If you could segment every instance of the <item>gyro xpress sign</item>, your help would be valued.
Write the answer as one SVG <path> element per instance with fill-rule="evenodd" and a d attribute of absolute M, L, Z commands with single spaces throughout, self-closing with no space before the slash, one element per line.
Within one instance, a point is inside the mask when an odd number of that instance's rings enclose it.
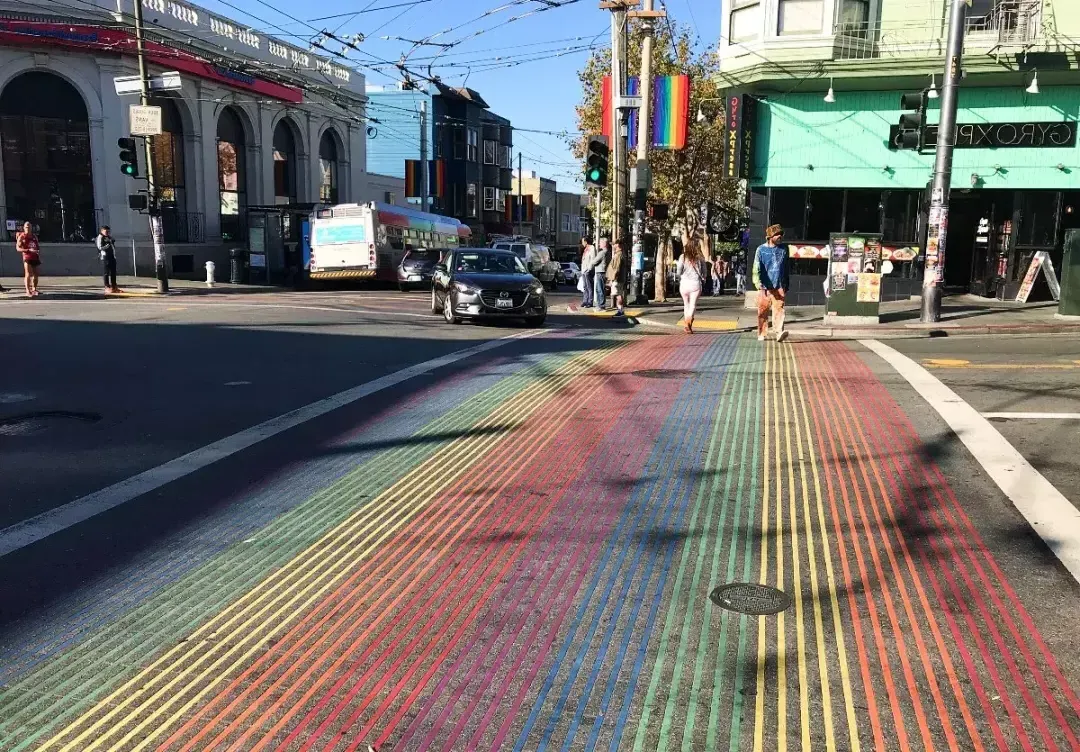
<path fill-rule="evenodd" d="M 1073 121 L 1060 122 L 993 123 L 961 124 L 956 127 L 955 148 L 1071 148 L 1077 145 L 1077 123 Z M 937 145 L 938 126 L 927 126 L 926 143 L 929 148 Z M 899 126 L 893 126 L 890 133 L 890 149 L 899 149 Z"/>

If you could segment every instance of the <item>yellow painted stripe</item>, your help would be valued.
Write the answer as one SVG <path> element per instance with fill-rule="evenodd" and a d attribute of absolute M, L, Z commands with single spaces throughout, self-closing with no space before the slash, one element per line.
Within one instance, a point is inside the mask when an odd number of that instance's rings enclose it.
<path fill-rule="evenodd" d="M 984 370 L 1075 370 L 1080 368 L 1080 360 L 1072 363 L 1061 363 L 1015 364 L 974 363 L 958 360 L 923 360 L 924 366 L 931 369 Z"/>
<path fill-rule="evenodd" d="M 614 309 L 610 311 L 604 310 L 606 311 L 595 311 L 588 314 L 593 317 L 606 318 L 612 318 L 615 313 Z M 641 316 L 643 312 L 639 310 L 624 309 L 625 317 L 636 317 Z"/>
<path fill-rule="evenodd" d="M 180 681 L 188 678 L 190 686 L 211 676 L 220 681 L 226 674 L 213 671 L 222 661 L 254 640 L 259 644 L 280 632 L 290 623 L 290 615 L 300 613 L 345 577 L 349 567 L 422 510 L 437 495 L 433 491 L 454 481 L 503 437 L 496 435 L 470 435 L 457 439 L 277 571 L 228 608 L 111 693 L 64 730 L 45 743 L 42 749 L 87 750 L 104 748 L 110 730 L 117 731 L 127 725 L 116 721 L 118 715 L 137 701 L 141 704 L 129 712 L 133 720 L 144 712 L 144 705 L 161 698 Z M 610 352 L 608 347 L 575 359 L 522 394 L 505 403 L 477 425 L 476 429 L 493 428 L 513 431 L 563 386 Z M 214 645 L 225 645 L 237 641 L 224 656 L 196 676 L 191 675 L 214 655 Z M 271 623 L 285 615 L 284 619 L 270 631 L 260 629 L 263 623 Z M 90 724 L 60 747 L 66 738 L 86 724 Z M 165 686 L 150 694 L 165 679 L 171 679 Z"/>
<path fill-rule="evenodd" d="M 784 541 L 783 494 L 783 486 L 780 480 L 781 454 L 779 427 L 780 409 L 775 393 L 772 402 L 772 420 L 774 428 L 774 447 L 773 468 L 775 484 L 776 512 L 775 526 L 776 532 L 776 588 L 785 589 L 786 571 Z M 778 750 L 787 750 L 787 657 L 785 612 L 780 612 L 777 619 L 777 679 L 778 699 L 777 704 L 778 726 L 777 738 Z M 772 381 L 774 392 L 779 392 L 780 388 L 779 382 L 777 349 L 772 343 L 768 346 L 772 351 Z"/>
<path fill-rule="evenodd" d="M 772 421 L 770 410 L 771 406 L 769 377 L 772 360 L 772 349 L 765 347 L 764 378 L 762 384 L 763 414 L 763 468 L 761 542 L 761 562 L 759 580 L 762 584 L 767 584 L 769 540 L 769 516 L 771 497 L 771 457 L 770 453 Z M 758 643 L 755 699 L 754 752 L 763 752 L 764 747 L 765 703 L 766 625 L 766 616 L 758 617 Z"/>
<path fill-rule="evenodd" d="M 738 328 L 738 322 L 735 320 L 695 320 L 694 325 L 694 330 L 705 331 L 732 331 Z M 677 322 L 677 326 L 684 327 L 685 321 L 681 319 Z"/>
<path fill-rule="evenodd" d="M 848 741 L 850 752 L 860 752 L 860 745 L 854 695 L 852 688 L 844 633 L 830 541 L 830 532 L 827 526 L 818 459 L 813 439 L 806 398 L 799 372 L 798 362 L 792 349 L 787 348 L 797 395 L 798 414 L 802 416 L 802 423 L 796 422 L 797 435 L 801 446 L 804 439 L 813 478 L 813 488 L 816 505 L 818 527 L 828 585 L 829 605 L 831 610 L 848 730 Z M 835 732 L 832 728 L 831 713 L 831 702 L 826 663 L 823 659 L 820 664 L 820 674 L 826 706 L 829 711 L 827 718 L 827 749 L 836 750 Z M 821 633 L 823 629 L 819 601 L 815 599 L 815 607 L 819 637 L 819 650 L 824 657 Z M 804 499 L 806 530 L 812 530 L 811 511 L 808 499 Z M 810 555 L 812 573 L 817 569 L 814 550 L 811 546 Z M 813 592 L 819 592 L 815 574 L 812 578 Z M 803 469 L 803 481 L 806 488 L 805 468 Z M 805 427 L 805 438 L 801 431 Z"/>
<path fill-rule="evenodd" d="M 333 279 L 356 278 L 371 278 L 376 276 L 376 271 L 372 270 L 366 271 L 343 271 L 321 272 L 309 272 L 309 279 Z"/>

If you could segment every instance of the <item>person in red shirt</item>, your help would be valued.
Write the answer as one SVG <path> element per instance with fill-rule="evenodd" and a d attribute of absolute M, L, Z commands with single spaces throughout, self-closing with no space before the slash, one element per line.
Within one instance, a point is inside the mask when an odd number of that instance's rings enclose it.
<path fill-rule="evenodd" d="M 33 232 L 33 228 L 30 222 L 24 222 L 23 231 L 16 235 L 16 248 L 22 256 L 24 267 L 24 280 L 27 296 L 31 297 L 39 295 L 38 286 L 40 259 L 40 251 L 38 238 Z"/>

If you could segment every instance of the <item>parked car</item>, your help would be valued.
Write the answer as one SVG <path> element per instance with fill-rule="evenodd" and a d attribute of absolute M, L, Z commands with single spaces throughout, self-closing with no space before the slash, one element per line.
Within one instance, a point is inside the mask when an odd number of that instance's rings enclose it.
<path fill-rule="evenodd" d="M 511 251 L 523 260 L 531 273 L 553 292 L 559 285 L 557 275 L 560 268 L 558 262 L 554 261 L 549 248 L 543 244 L 535 243 L 525 238 L 515 238 L 511 240 L 500 240 L 494 243 L 492 247 L 499 250 Z"/>
<path fill-rule="evenodd" d="M 573 262 L 563 262 L 561 265 L 563 273 L 567 283 L 574 285 L 576 285 L 581 275 L 580 269 L 577 263 Z"/>
<path fill-rule="evenodd" d="M 437 249 L 420 248 L 407 250 L 397 269 L 397 278 L 399 290 L 405 292 L 411 289 L 425 288 L 431 285 L 435 266 L 445 251 Z"/>
<path fill-rule="evenodd" d="M 521 258 L 512 251 L 482 248 L 460 248 L 448 252 L 444 261 L 435 266 L 431 296 L 431 310 L 433 314 L 441 314 L 448 323 L 456 324 L 466 319 L 522 319 L 532 326 L 542 326 L 546 319 L 547 303 L 544 287 L 530 272 Z"/>

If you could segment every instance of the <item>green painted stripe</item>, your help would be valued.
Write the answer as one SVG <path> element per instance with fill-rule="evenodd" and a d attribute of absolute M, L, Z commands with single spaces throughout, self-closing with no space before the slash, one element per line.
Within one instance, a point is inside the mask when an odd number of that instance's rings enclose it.
<path fill-rule="evenodd" d="M 761 490 L 760 464 L 762 459 L 762 420 L 763 402 L 762 398 L 764 361 L 759 356 L 747 393 L 747 399 L 753 401 L 753 439 L 752 462 L 746 463 L 746 452 L 749 442 L 744 442 L 740 471 L 735 516 L 737 531 L 743 500 L 748 498 L 745 527 L 748 536 L 744 544 L 743 569 L 740 581 L 750 582 L 752 561 L 759 548 L 751 544 L 750 532 L 754 523 Z M 739 635 L 735 659 L 735 671 L 730 731 L 729 752 L 740 752 L 743 713 L 747 636 L 751 628 L 748 616 L 739 616 Z M 719 748 L 717 743 L 722 697 L 718 692 L 713 698 L 706 741 L 706 749 L 715 750 Z M 724 613 L 722 622 L 714 681 L 718 686 L 727 654 L 728 628 L 735 617 L 729 613 Z M 732 581 L 735 576 L 738 546 L 738 534 L 736 533 L 729 551 L 726 581 Z M 750 480 L 749 496 L 744 493 L 748 467 Z M 752 411 L 747 411 L 748 421 Z"/>
<path fill-rule="evenodd" d="M 37 738 L 81 712 L 136 673 L 147 662 L 230 605 L 273 570 L 280 567 L 372 499 L 456 439 L 450 439 L 387 450 L 273 522 L 249 540 L 237 544 L 76 647 L 46 663 L 0 694 L 0 741 L 20 740 L 13 750 L 28 748 Z M 482 392 L 413 435 L 418 437 L 470 432 L 512 398 L 576 359 L 587 365 L 628 340 L 611 340 L 594 350 L 554 355 Z M 564 376 L 559 381 L 568 382 L 574 376 Z"/>

